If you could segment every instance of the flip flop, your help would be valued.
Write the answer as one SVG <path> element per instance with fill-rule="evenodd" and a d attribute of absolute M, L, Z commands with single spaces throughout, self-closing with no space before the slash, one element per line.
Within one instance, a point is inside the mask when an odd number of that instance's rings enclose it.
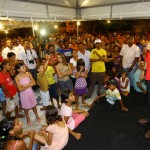
<path fill-rule="evenodd" d="M 38 120 L 37 118 L 37 122 L 40 123 L 41 121 L 40 117 Z"/>
<path fill-rule="evenodd" d="M 26 123 L 28 124 L 26 125 L 31 126 L 32 122 L 30 121 Z"/>

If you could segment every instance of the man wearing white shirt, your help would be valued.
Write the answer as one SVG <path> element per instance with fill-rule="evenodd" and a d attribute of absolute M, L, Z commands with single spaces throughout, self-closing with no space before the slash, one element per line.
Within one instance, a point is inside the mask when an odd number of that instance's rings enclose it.
<path fill-rule="evenodd" d="M 130 80 L 130 85 L 133 86 L 133 82 L 132 84 L 133 79 L 133 75 L 135 72 L 137 68 L 137 64 L 139 56 L 140 56 L 140 52 L 139 47 L 134 44 L 132 43 L 134 43 L 134 39 L 133 37 L 129 37 L 128 40 L 128 44 L 123 46 L 121 50 L 120 54 L 122 58 L 122 64 L 123 70 L 127 72 L 128 74 L 128 76 Z"/>
<path fill-rule="evenodd" d="M 7 54 L 10 52 L 11 52 L 15 53 L 16 57 L 16 59 L 18 59 L 19 49 L 18 47 L 13 47 L 13 45 L 11 39 L 7 39 L 6 42 L 6 46 L 2 51 L 2 55 L 3 59 L 6 59 L 7 58 Z"/>
<path fill-rule="evenodd" d="M 23 60 L 23 61 L 28 68 L 33 77 L 35 81 L 37 81 L 36 66 L 39 61 L 36 53 L 35 50 L 30 48 L 30 43 L 28 39 L 25 39 L 23 43 L 24 43 L 24 49 L 22 49 L 19 53 L 19 60 Z"/>

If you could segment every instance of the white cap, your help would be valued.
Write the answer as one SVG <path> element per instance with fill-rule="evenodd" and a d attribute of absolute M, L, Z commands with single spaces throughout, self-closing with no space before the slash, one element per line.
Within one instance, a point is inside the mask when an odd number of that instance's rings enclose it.
<path fill-rule="evenodd" d="M 101 40 L 99 39 L 97 39 L 93 42 L 96 43 L 101 43 Z"/>
<path fill-rule="evenodd" d="M 147 43 L 146 49 L 150 51 L 150 43 Z"/>

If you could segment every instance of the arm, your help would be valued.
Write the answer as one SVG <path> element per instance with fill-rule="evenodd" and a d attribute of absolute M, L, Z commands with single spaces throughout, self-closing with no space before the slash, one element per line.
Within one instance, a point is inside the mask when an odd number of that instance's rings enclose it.
<path fill-rule="evenodd" d="M 108 61 L 106 56 L 104 56 L 98 55 L 100 54 L 96 51 L 92 52 L 97 55 L 99 57 L 100 61 L 107 62 Z"/>
<path fill-rule="evenodd" d="M 127 88 L 129 83 L 129 78 L 128 80 L 127 78 L 126 83 L 124 87 L 122 85 L 121 87 L 122 89 L 126 89 Z"/>
<path fill-rule="evenodd" d="M 132 71 L 133 68 L 138 61 L 138 58 L 140 57 L 135 57 L 135 58 L 131 66 L 128 71 L 128 72 Z"/>
<path fill-rule="evenodd" d="M 144 95 L 146 92 L 146 91 L 142 86 L 140 82 L 136 82 L 137 86 L 140 88 Z"/>
<path fill-rule="evenodd" d="M 1 84 L 2 88 L 5 93 L 7 93 L 8 97 L 12 100 L 13 100 L 13 95 L 12 97 L 6 88 L 4 84 Z"/>
<path fill-rule="evenodd" d="M 51 57 L 47 56 L 47 59 L 44 65 L 44 73 L 46 71 L 50 58 Z"/>

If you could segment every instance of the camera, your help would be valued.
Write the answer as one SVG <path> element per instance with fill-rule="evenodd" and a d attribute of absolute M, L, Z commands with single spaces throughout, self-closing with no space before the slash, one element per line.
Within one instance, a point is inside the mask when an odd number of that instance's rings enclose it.
<path fill-rule="evenodd" d="M 29 60 L 30 65 L 31 64 L 34 64 L 34 60 L 32 59 L 33 60 Z"/>

